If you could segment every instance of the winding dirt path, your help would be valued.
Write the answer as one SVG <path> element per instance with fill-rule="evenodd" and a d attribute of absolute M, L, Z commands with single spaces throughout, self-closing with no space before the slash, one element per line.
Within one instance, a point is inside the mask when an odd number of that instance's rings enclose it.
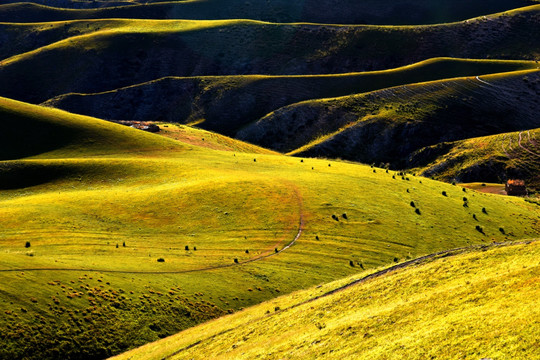
<path fill-rule="evenodd" d="M 273 248 L 255 257 L 236 263 L 224 264 L 218 265 L 195 269 L 180 270 L 162 271 L 127 270 L 111 270 L 103 269 L 81 268 L 28 268 L 6 269 L 0 269 L 0 273 L 5 272 L 47 271 L 85 272 L 115 273 L 122 274 L 179 274 L 199 272 L 219 269 L 228 268 L 258 261 L 280 254 L 294 245 L 301 236 L 305 225 L 303 203 L 303 199 L 299 189 L 293 184 L 291 184 L 298 203 L 298 228 L 294 238 L 289 243 L 279 250 L 275 251 L 279 243 L 272 247 Z"/>
<path fill-rule="evenodd" d="M 498 243 L 494 243 L 489 245 L 475 245 L 442 251 L 427 255 L 401 263 L 373 273 L 348 283 L 328 292 L 277 311 L 273 313 L 263 315 L 253 319 L 246 323 L 220 332 L 201 340 L 199 340 L 172 353 L 163 357 L 163 360 L 171 358 L 204 342 L 208 342 L 220 336 L 247 325 L 257 322 L 262 319 L 273 315 L 282 312 L 313 302 L 317 300 L 331 295 L 351 287 L 402 269 L 438 259 L 439 258 L 454 256 L 476 250 L 487 250 L 493 248 L 508 246 L 527 244 L 538 241 L 540 241 L 540 239 L 531 239 L 522 241 Z"/>
<path fill-rule="evenodd" d="M 520 132 L 519 134 L 519 138 L 518 143 L 519 147 L 525 151 L 537 157 L 540 157 L 540 154 L 537 153 L 530 150 L 524 146 L 522 144 L 522 133 L 524 132 Z M 529 134 L 529 142 L 530 140 L 530 132 Z"/>

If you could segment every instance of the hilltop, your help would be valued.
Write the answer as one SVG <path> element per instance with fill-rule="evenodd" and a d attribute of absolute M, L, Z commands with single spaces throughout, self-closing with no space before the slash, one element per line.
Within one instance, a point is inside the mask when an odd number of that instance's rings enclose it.
<path fill-rule="evenodd" d="M 534 60 L 538 58 L 539 45 L 530 34 L 540 32 L 539 5 L 515 11 L 453 24 L 414 27 L 350 26 L 319 24 L 275 24 L 248 20 L 188 21 L 139 20 L 112 24 L 107 21 L 105 29 L 63 39 L 24 53 L 13 56 L 0 62 L 0 81 L 5 85 L 0 92 L 1 96 L 34 103 L 40 103 L 56 96 L 68 93 L 96 93 L 150 81 L 169 76 L 248 75 L 292 75 L 333 74 L 390 69 L 437 57 L 514 59 L 512 60 Z M 19 31 L 29 31 L 23 25 Z M 69 22 L 66 27 L 76 26 Z"/>
<path fill-rule="evenodd" d="M 39 5 L 52 5 L 48 0 L 34 0 L 30 2 L 20 2 L 16 0 L 7 0 L 0 7 L 0 21 L 23 22 L 38 22 L 83 19 L 111 18 L 150 19 L 191 19 L 195 20 L 224 19 L 249 19 L 274 22 L 306 22 L 346 24 L 415 25 L 453 22 L 530 5 L 538 3 L 534 0 L 492 0 L 488 2 L 479 0 L 438 0 L 434 1 L 418 0 L 316 0 L 301 0 L 295 1 L 275 0 L 264 2 L 248 2 L 241 0 L 149 1 L 136 0 L 132 1 L 78 1 L 62 0 L 53 2 L 56 7 Z"/>

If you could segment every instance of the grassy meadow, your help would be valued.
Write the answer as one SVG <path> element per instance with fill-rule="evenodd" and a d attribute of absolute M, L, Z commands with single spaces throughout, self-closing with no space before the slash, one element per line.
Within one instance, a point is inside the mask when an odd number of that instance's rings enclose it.
<path fill-rule="evenodd" d="M 366 271 L 345 279 L 288 295 L 185 331 L 173 336 L 123 354 L 113 359 L 202 359 L 210 357 L 214 359 L 249 359 L 258 358 L 273 359 L 292 358 L 315 359 L 387 359 L 391 357 L 414 359 L 433 358 L 492 359 L 530 359 L 540 356 L 538 344 L 539 333 L 538 320 L 540 316 L 537 300 L 540 295 L 538 257 L 540 253 L 540 243 L 536 242 L 500 247 L 489 247 L 438 258 L 420 265 L 412 266 L 357 283 L 373 271 Z"/>
<path fill-rule="evenodd" d="M 427 253 L 460 246 L 533 237 L 540 231 L 536 205 L 518 199 L 483 194 L 408 174 L 401 175 L 378 168 L 342 162 L 215 150 L 177 141 L 99 120 L 2 98 L 2 118 L 8 129 L 20 123 L 30 139 L 41 134 L 69 132 L 72 142 L 43 144 L 35 152 L 17 156 L 16 136 L 6 136 L 1 143 L 12 149 L 0 164 L 2 189 L 0 208 L 5 220 L 1 224 L 0 300 L 5 316 L 1 318 L 2 354 L 14 358 L 53 358 L 62 354 L 68 358 L 103 357 L 163 337 L 203 321 L 299 289 Z M 22 186 L 17 183 L 30 178 L 36 181 Z"/>

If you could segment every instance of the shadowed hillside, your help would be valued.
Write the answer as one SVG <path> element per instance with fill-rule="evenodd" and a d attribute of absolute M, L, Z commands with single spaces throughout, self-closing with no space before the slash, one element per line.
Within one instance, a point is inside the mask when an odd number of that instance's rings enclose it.
<path fill-rule="evenodd" d="M 360 95 L 331 99 L 307 101 L 279 109 L 239 132 L 238 137 L 247 141 L 299 156 L 315 156 L 336 157 L 364 162 L 387 163 L 394 168 L 401 168 L 410 166 L 406 159 L 416 150 L 439 143 L 507 132 L 537 128 L 540 124 L 537 114 L 540 110 L 537 99 L 540 93 L 540 79 L 538 70 L 513 73 L 439 81 L 391 88 Z"/>
<path fill-rule="evenodd" d="M 64 109 L 68 111 L 114 120 L 126 119 L 164 121 L 196 124 L 202 128 L 234 137 L 239 129 L 284 106 L 304 100 L 339 96 L 370 91 L 393 86 L 451 77 L 467 76 L 536 68 L 536 62 L 502 61 L 481 61 L 443 58 L 433 59 L 406 67 L 384 71 L 333 75 L 297 76 L 234 76 L 179 78 L 169 77 L 98 94 L 68 94 L 59 96 L 47 101 L 45 105 Z"/>
<path fill-rule="evenodd" d="M 268 74 L 273 75 L 343 73 L 376 70 L 402 66 L 430 58 L 443 56 L 471 58 L 534 59 L 539 55 L 540 46 L 530 34 L 540 32 L 539 7 L 534 6 L 522 11 L 454 24 L 422 27 L 389 27 L 310 25 L 303 24 L 285 25 L 245 21 L 138 21 L 130 25 L 119 25 L 113 30 L 105 30 L 86 35 L 76 36 L 0 62 L 0 82 L 6 85 L 0 90 L 0 95 L 34 103 L 39 103 L 59 95 L 71 92 L 92 93 L 111 90 L 168 76 L 232 75 L 241 74 Z M 47 82 L 43 78 L 55 80 Z"/>
<path fill-rule="evenodd" d="M 0 21 L 19 22 L 37 22 L 82 19 L 105 18 L 162 19 L 248 19 L 276 22 L 306 22 L 352 24 L 386 24 L 391 25 L 414 24 L 428 24 L 458 21 L 478 16 L 507 10 L 538 3 L 534 0 L 396 0 L 302 0 L 294 1 L 280 0 L 247 2 L 242 0 L 153 1 L 130 1 L 134 6 L 121 6 L 130 4 L 126 1 L 83 1 L 55 0 L 53 4 L 47 0 L 38 0 L 31 3 L 19 3 L 13 0 L 5 0 L 0 8 Z M 108 6 L 120 6 L 122 7 L 103 9 L 94 9 Z M 54 5 L 59 8 L 48 7 L 36 4 Z M 65 9 L 86 8 L 86 10 L 67 10 Z"/>

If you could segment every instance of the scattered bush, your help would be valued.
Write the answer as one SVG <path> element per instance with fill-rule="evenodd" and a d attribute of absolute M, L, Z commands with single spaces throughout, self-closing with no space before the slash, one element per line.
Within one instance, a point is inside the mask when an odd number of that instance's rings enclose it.
<path fill-rule="evenodd" d="M 419 215 L 421 215 L 420 209 L 418 208 L 416 208 L 415 213 Z"/>
<path fill-rule="evenodd" d="M 444 196 L 448 196 L 447 195 L 446 191 L 442 191 L 442 195 Z"/>
<path fill-rule="evenodd" d="M 376 173 L 376 171 L 377 170 L 373 169 L 373 173 Z"/>
<path fill-rule="evenodd" d="M 319 236 L 317 235 L 315 236 L 316 240 L 319 240 Z"/>
<path fill-rule="evenodd" d="M 462 188 L 462 191 L 465 192 L 466 192 L 466 188 Z"/>
<path fill-rule="evenodd" d="M 302 163 L 305 161 L 302 159 L 299 161 Z"/>
<path fill-rule="evenodd" d="M 411 207 L 415 208 L 416 206 L 413 200 L 412 202 L 411 200 L 410 205 Z"/>
<path fill-rule="evenodd" d="M 350 259 L 349 264 L 352 268 L 353 267 L 355 266 L 353 261 L 351 260 Z"/>
<path fill-rule="evenodd" d="M 394 257 L 393 261 L 396 263 L 400 260 L 396 257 Z"/>
<path fill-rule="evenodd" d="M 485 207 L 484 208 L 483 206 L 482 211 L 485 215 L 486 213 L 487 215 L 487 211 Z"/>
<path fill-rule="evenodd" d="M 475 227 L 477 231 L 483 234 L 484 234 L 484 230 L 483 229 L 480 225 L 476 225 L 476 227 Z"/>
<path fill-rule="evenodd" d="M 25 246 L 25 248 L 27 248 L 31 247 L 31 243 L 28 241 L 26 241 Z"/>
<path fill-rule="evenodd" d="M 406 192 L 409 193 L 410 193 L 409 189 L 406 189 Z"/>
<path fill-rule="evenodd" d="M 334 221 L 339 221 L 339 219 L 334 213 L 332 216 L 332 219 L 336 220 Z"/>
<path fill-rule="evenodd" d="M 465 197 L 463 197 L 463 201 L 466 202 L 469 200 Z"/>
<path fill-rule="evenodd" d="M 482 183 L 481 186 L 484 187 L 487 185 L 484 183 Z"/>
<path fill-rule="evenodd" d="M 346 213 L 343 213 L 342 216 L 344 219 L 348 219 L 348 217 Z"/>
<path fill-rule="evenodd" d="M 246 254 L 249 254 L 249 250 L 247 248 L 245 251 Z"/>
<path fill-rule="evenodd" d="M 126 247 L 126 244 L 124 240 L 123 245 L 123 247 Z"/>
<path fill-rule="evenodd" d="M 392 175 L 392 179 L 395 179 L 395 175 Z"/>
<path fill-rule="evenodd" d="M 467 208 L 468 207 L 468 203 L 466 202 L 465 202 L 462 204 L 464 205 L 462 206 Z"/>
<path fill-rule="evenodd" d="M 505 234 L 505 232 L 504 228 L 500 227 L 499 230 L 502 234 Z"/>
<path fill-rule="evenodd" d="M 116 247 L 117 248 L 119 248 L 119 244 L 117 242 Z"/>
<path fill-rule="evenodd" d="M 187 244 L 185 247 L 186 252 L 187 251 L 189 250 L 189 246 Z"/>
<path fill-rule="evenodd" d="M 275 248 L 275 253 L 278 253 L 279 252 L 278 248 Z"/>
<path fill-rule="evenodd" d="M 252 161 L 256 162 L 258 160 L 255 159 Z"/>
<path fill-rule="evenodd" d="M 193 249 L 195 251 L 198 249 L 194 246 Z"/>
<path fill-rule="evenodd" d="M 158 257 L 157 262 L 165 262 L 165 259 L 163 258 L 159 258 Z"/>
<path fill-rule="evenodd" d="M 234 261 L 234 263 L 238 264 L 239 262 L 237 258 L 235 258 Z"/>
<path fill-rule="evenodd" d="M 473 214 L 473 219 L 478 221 L 478 220 L 475 214 Z"/>

